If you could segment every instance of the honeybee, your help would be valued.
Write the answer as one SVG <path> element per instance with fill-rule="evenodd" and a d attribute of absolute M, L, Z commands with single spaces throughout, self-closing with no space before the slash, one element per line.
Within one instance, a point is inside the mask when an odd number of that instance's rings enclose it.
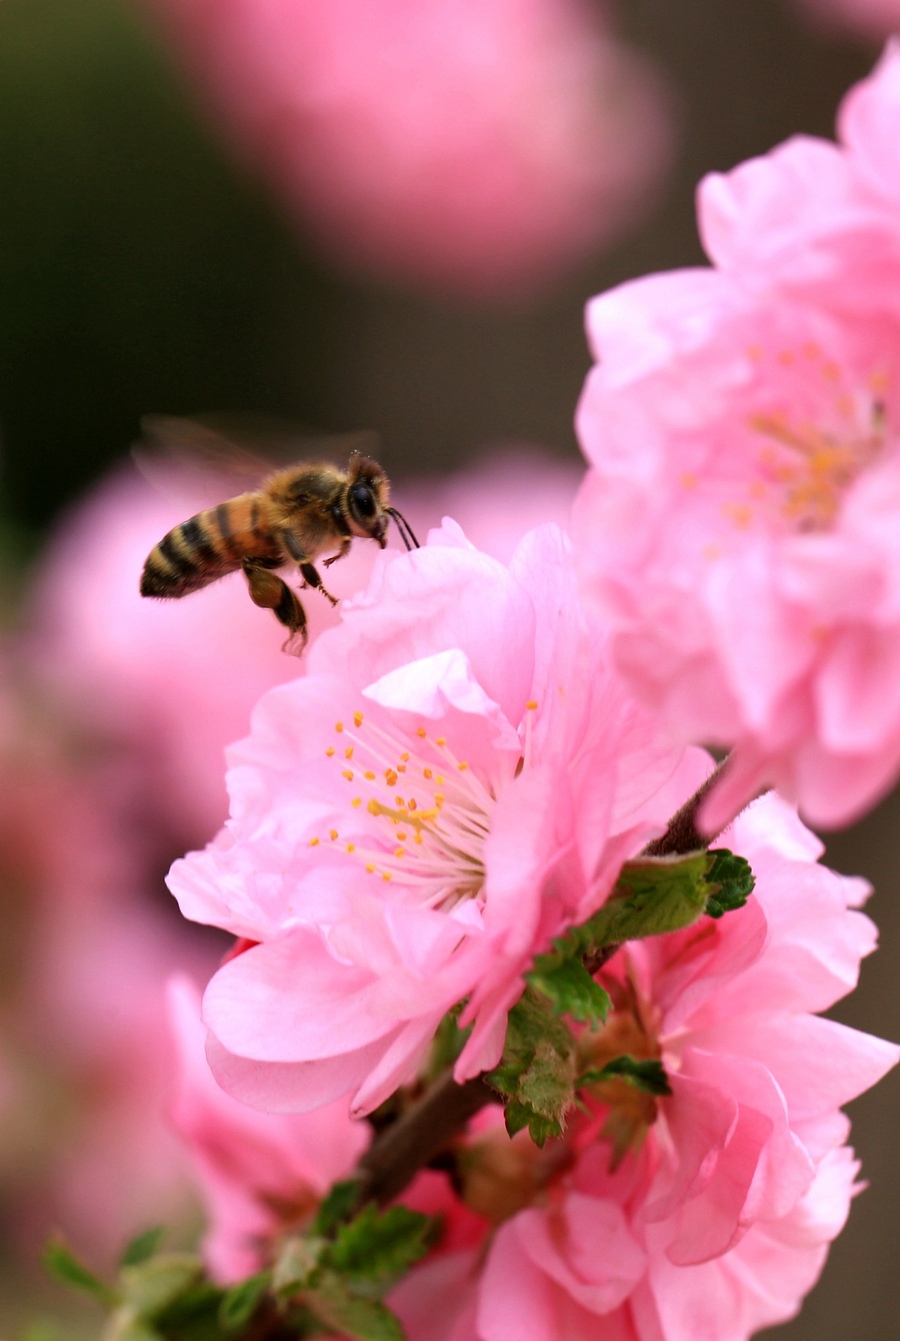
<path fill-rule="evenodd" d="M 389 504 L 389 483 L 379 463 L 355 450 L 344 472 L 327 462 L 303 462 L 270 472 L 256 490 L 245 492 L 198 513 L 169 531 L 147 556 L 140 583 L 141 596 L 178 599 L 242 568 L 253 603 L 272 612 L 289 633 L 283 649 L 300 655 L 308 640 L 307 616 L 296 592 L 272 570 L 295 562 L 305 585 L 316 589 L 335 606 L 337 601 L 324 586 L 314 562 L 326 551 L 337 550 L 322 561 L 326 569 L 347 553 L 354 537 L 373 539 L 384 549 L 389 519 L 393 519 L 408 551 L 419 544 L 404 517 Z"/>

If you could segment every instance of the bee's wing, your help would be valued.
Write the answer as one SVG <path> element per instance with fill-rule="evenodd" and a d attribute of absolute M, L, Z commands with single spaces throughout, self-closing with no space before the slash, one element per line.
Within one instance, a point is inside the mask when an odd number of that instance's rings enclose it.
<path fill-rule="evenodd" d="M 226 498 L 258 487 L 261 479 L 273 469 L 310 459 L 325 458 L 342 465 L 354 450 L 367 455 L 378 449 L 378 435 L 366 432 L 329 435 L 306 433 L 275 418 L 258 415 L 205 415 L 200 419 L 148 414 L 141 421 L 142 437 L 131 450 L 140 471 L 154 487 L 167 494 L 182 493 L 185 500 L 208 496 L 210 506 Z"/>

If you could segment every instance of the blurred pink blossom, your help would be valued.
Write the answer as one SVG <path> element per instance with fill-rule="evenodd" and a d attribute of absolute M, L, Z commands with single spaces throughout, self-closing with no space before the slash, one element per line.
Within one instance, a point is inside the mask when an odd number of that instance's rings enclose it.
<path fill-rule="evenodd" d="M 844 148 L 801 138 L 700 187 L 703 230 L 718 267 L 649 276 L 593 300 L 587 321 L 597 365 L 589 375 L 578 411 L 578 435 L 592 466 L 579 499 L 576 552 L 583 556 L 586 580 L 612 623 L 612 654 L 631 688 L 666 718 L 674 737 L 734 746 L 729 773 L 706 810 L 709 828 L 718 828 L 764 784 L 775 782 L 815 824 L 846 824 L 885 792 L 900 768 L 900 313 L 900 200 L 896 109 L 900 100 L 900 48 L 890 48 L 872 78 L 851 92 L 840 111 Z"/>
<path fill-rule="evenodd" d="M 151 1221 L 180 1218 L 191 1202 L 184 1160 L 163 1118 L 164 1089 L 174 1055 L 165 1031 L 162 986 L 175 965 L 205 975 L 215 958 L 147 896 L 150 880 L 95 784 L 90 743 L 55 700 L 41 691 L 26 658 L 16 677 L 10 648 L 7 688 L 17 729 L 5 733 L 0 754 L 0 860 L 3 869 L 2 910 L 6 949 L 0 992 L 0 1028 L 11 1081 L 8 1106 L 0 1134 L 0 1182 L 11 1219 L 11 1241 L 32 1255 L 55 1224 L 95 1260 L 112 1263 L 128 1237 Z"/>
<path fill-rule="evenodd" d="M 587 626 L 578 600 L 567 542 L 557 527 L 543 527 L 525 537 L 507 567 L 474 549 L 449 520 L 421 551 L 379 557 L 369 590 L 344 607 L 341 627 L 320 636 L 309 654 L 307 675 L 272 692 L 257 706 L 250 738 L 229 752 L 232 819 L 212 845 L 174 865 L 169 882 L 186 917 L 220 926 L 252 944 L 218 971 L 204 994 L 204 1018 L 212 1032 L 209 1059 L 222 1085 L 242 1100 L 276 1111 L 304 1110 L 352 1091 L 354 1111 L 368 1112 L 412 1076 L 446 1010 L 468 997 L 462 1020 L 475 1026 L 455 1071 L 460 1081 L 496 1064 L 504 1040 L 507 1010 L 522 991 L 522 975 L 536 949 L 601 905 L 624 858 L 636 852 L 692 791 L 704 763 L 660 747 L 653 722 L 619 693 L 605 667 L 600 632 Z"/>
<path fill-rule="evenodd" d="M 208 1224 L 202 1252 L 215 1279 L 229 1283 L 253 1274 L 268 1264 L 268 1252 L 279 1232 L 305 1226 L 330 1186 L 351 1173 L 371 1137 L 368 1123 L 351 1121 L 346 1100 L 304 1115 L 263 1114 L 233 1100 L 214 1081 L 205 1056 L 205 1032 L 200 1017 L 200 992 L 182 975 L 169 983 L 169 1015 L 178 1050 L 177 1094 L 172 1110 L 173 1124 L 190 1152 L 204 1193 Z"/>
<path fill-rule="evenodd" d="M 900 0 L 795 0 L 796 4 L 813 19 L 825 25 L 838 27 L 881 39 L 900 30 Z"/>
<path fill-rule="evenodd" d="M 510 1141 L 500 1123 L 483 1114 L 459 1159 L 462 1196 L 495 1226 L 485 1245 L 482 1271 L 477 1253 L 457 1251 L 427 1263 L 420 1278 L 415 1271 L 394 1298 L 413 1341 L 430 1341 L 424 1291 L 442 1319 L 441 1341 L 564 1341 L 595 1336 L 623 1341 L 745 1341 L 754 1331 L 792 1317 L 821 1271 L 829 1243 L 844 1225 L 859 1166 L 844 1143 L 850 1126 L 837 1107 L 876 1082 L 900 1057 L 896 1047 L 815 1016 L 854 987 L 861 958 L 874 948 L 875 928 L 856 908 L 868 893 L 864 882 L 840 877 L 815 863 L 822 846 L 772 795 L 754 804 L 724 840 L 749 857 L 758 881 L 747 907 L 675 934 L 626 945 L 601 972 L 615 1006 L 603 1028 L 582 1034 L 583 1062 L 597 1067 L 622 1054 L 663 1062 L 673 1093 L 655 1097 L 615 1078 L 586 1088 L 587 1111 L 574 1117 L 565 1138 L 538 1151 L 522 1134 Z"/>
<path fill-rule="evenodd" d="M 247 165 L 270 181 L 324 250 L 350 268 L 483 297 L 529 289 L 623 230 L 645 204 L 669 159 L 671 111 L 658 74 L 644 59 L 615 41 L 585 0 L 485 0 L 469 6 L 442 0 L 168 0 L 147 0 L 173 39 L 212 113 L 222 122 Z"/>

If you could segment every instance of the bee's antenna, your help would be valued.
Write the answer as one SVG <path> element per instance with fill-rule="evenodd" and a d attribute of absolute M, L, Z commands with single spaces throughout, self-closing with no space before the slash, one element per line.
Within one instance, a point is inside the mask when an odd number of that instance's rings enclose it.
<path fill-rule="evenodd" d="M 385 510 L 394 520 L 408 552 L 415 548 L 420 548 L 419 543 L 411 527 L 404 517 L 395 508 L 389 507 Z"/>

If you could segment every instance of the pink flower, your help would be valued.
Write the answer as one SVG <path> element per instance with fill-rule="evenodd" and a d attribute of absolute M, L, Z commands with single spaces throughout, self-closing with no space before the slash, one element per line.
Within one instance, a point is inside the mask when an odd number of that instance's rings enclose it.
<path fill-rule="evenodd" d="M 582 1035 L 585 1062 L 600 1065 L 620 1054 L 663 1061 L 673 1093 L 656 1098 L 615 1079 L 587 1089 L 591 1114 L 575 1119 L 564 1141 L 551 1142 L 542 1152 L 483 1123 L 461 1162 L 464 1196 L 501 1222 L 490 1244 L 475 1308 L 463 1303 L 453 1340 L 510 1341 L 525 1334 L 537 1341 L 596 1335 L 623 1341 L 743 1341 L 760 1328 L 792 1317 L 823 1266 L 828 1243 L 841 1231 L 859 1167 L 844 1143 L 849 1125 L 837 1107 L 876 1082 L 899 1058 L 898 1048 L 809 1013 L 827 1007 L 853 987 L 861 958 L 874 948 L 875 928 L 855 907 L 866 895 L 864 883 L 838 876 L 814 863 L 820 846 L 782 803 L 768 796 L 744 814 L 724 841 L 749 857 L 757 877 L 756 892 L 745 908 L 717 922 L 705 919 L 683 932 L 629 944 L 602 971 L 616 1008 L 600 1032 Z"/>
<path fill-rule="evenodd" d="M 203 1002 L 213 1069 L 225 1088 L 248 1103 L 279 1111 L 308 1109 L 351 1091 L 355 1112 L 370 1111 L 414 1073 L 444 1013 L 467 997 L 463 1021 L 475 1026 L 455 1072 L 461 1080 L 495 1064 L 502 1048 L 508 1008 L 519 995 L 532 954 L 565 926 L 581 920 L 605 899 L 622 861 L 661 828 L 706 770 L 706 762 L 660 748 L 652 722 L 618 692 L 604 665 L 601 639 L 582 616 L 564 535 L 549 525 L 525 537 L 507 567 L 471 548 L 450 522 L 410 556 L 381 556 L 368 592 L 344 608 L 343 624 L 316 641 L 305 677 L 271 692 L 254 713 L 252 736 L 229 753 L 232 818 L 212 846 L 174 865 L 169 881 L 186 917 L 215 924 L 255 944 L 219 969 Z"/>
<path fill-rule="evenodd" d="M 178 1050 L 178 1089 L 172 1112 L 173 1124 L 192 1154 L 206 1202 L 208 1229 L 202 1250 L 212 1275 L 223 1283 L 239 1280 L 265 1267 L 278 1232 L 303 1227 L 332 1183 L 349 1176 L 369 1141 L 368 1124 L 351 1121 L 344 1101 L 304 1115 L 264 1115 L 232 1099 L 215 1083 L 205 1058 L 205 1031 L 200 1020 L 200 994 L 188 979 L 180 976 L 169 983 L 169 1012 Z"/>
<path fill-rule="evenodd" d="M 270 181 L 324 250 L 353 269 L 481 296 L 528 289 L 622 230 L 642 206 L 669 158 L 670 132 L 660 78 L 640 57 L 615 42 L 582 0 L 487 0 L 465 7 L 442 0 L 271 0 L 152 0 L 212 109 L 249 165 Z"/>
<path fill-rule="evenodd" d="M 593 466 L 579 499 L 575 539 L 589 585 L 613 625 L 611 651 L 630 688 L 664 716 L 674 737 L 734 746 L 731 770 L 705 812 L 711 830 L 721 826 L 760 786 L 775 782 L 815 824 L 848 823 L 888 788 L 900 768 L 900 311 L 892 274 L 900 281 L 900 208 L 887 125 L 900 92 L 900 49 L 889 52 L 873 79 L 850 95 L 842 111 L 846 150 L 800 140 L 704 189 L 702 206 L 720 268 L 651 276 L 593 300 L 587 317 L 596 358 L 578 410 L 579 439 Z M 831 161 L 841 190 L 832 192 L 823 160 Z"/>

